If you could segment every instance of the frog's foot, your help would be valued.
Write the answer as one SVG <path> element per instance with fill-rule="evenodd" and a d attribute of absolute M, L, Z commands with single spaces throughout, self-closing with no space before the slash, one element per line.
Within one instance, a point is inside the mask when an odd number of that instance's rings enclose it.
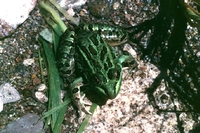
<path fill-rule="evenodd" d="M 81 95 L 83 96 L 79 95 L 81 96 L 79 102 L 80 100 L 81 107 L 84 107 L 82 108 L 85 113 L 86 111 L 86 114 L 91 114 L 91 112 L 90 112 L 85 109 L 85 105 L 89 106 L 93 105 L 91 103 L 87 102 L 86 102 L 83 100 L 85 96 L 85 94 Z"/>
<path fill-rule="evenodd" d="M 87 114 L 91 114 L 92 113 L 87 110 L 86 109 L 86 105 L 89 106 L 91 106 L 91 103 L 87 102 L 84 101 L 85 94 L 81 94 L 80 90 L 80 86 L 79 88 L 76 88 L 79 90 L 75 93 L 73 93 L 73 98 L 72 98 L 75 105 L 78 107 L 80 115 L 82 112 L 82 111 Z"/>
<path fill-rule="evenodd" d="M 82 111 L 87 114 L 92 114 L 91 112 L 86 109 L 85 105 L 91 106 L 91 103 L 86 102 L 83 100 L 85 96 L 85 94 L 81 94 L 80 89 L 81 86 L 83 86 L 82 82 L 82 78 L 79 78 L 75 80 L 70 86 L 70 87 L 72 94 L 72 100 L 75 105 L 79 110 L 79 113 L 81 117 L 82 115 Z"/>

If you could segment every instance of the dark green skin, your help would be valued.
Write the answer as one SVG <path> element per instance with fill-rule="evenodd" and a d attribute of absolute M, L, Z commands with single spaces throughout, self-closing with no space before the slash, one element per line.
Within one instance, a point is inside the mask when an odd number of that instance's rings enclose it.
<path fill-rule="evenodd" d="M 107 24 L 88 24 L 82 23 L 84 24 L 79 24 L 81 25 L 77 28 L 80 30 L 91 31 L 91 32 L 99 34 L 109 45 L 114 46 L 120 45 L 126 42 L 127 42 L 128 38 L 128 36 L 127 32 L 120 28 L 116 26 L 112 26 Z"/>
<path fill-rule="evenodd" d="M 120 58 L 116 56 L 115 52 L 102 38 L 97 32 L 84 30 L 82 28 L 75 32 L 73 31 L 67 30 L 62 36 L 59 43 L 57 56 L 57 63 L 61 76 L 65 79 L 68 84 L 72 83 L 76 78 L 81 77 L 83 78 L 83 84 L 89 84 L 93 87 L 95 91 L 107 98 L 112 99 L 116 97 L 120 89 L 121 84 L 122 80 L 122 64 L 127 58 L 127 56 L 121 56 Z"/>
<path fill-rule="evenodd" d="M 78 71 L 78 76 L 84 77 L 83 78 L 83 80 L 86 81 L 94 87 L 96 91 L 97 91 L 102 95 L 110 99 L 112 99 L 116 97 L 120 89 L 121 84 L 122 72 L 122 66 L 118 59 L 113 52 L 110 47 L 100 36 L 100 35 L 92 33 L 93 32 L 85 32 L 84 35 L 78 35 L 76 44 L 76 51 L 75 57 L 77 60 L 76 64 L 76 68 Z"/>
<path fill-rule="evenodd" d="M 75 33 L 74 31 L 66 30 L 61 37 L 59 41 L 59 47 L 58 45 L 57 51 L 58 51 L 56 55 L 57 64 L 59 71 L 60 75 L 64 80 L 65 78 L 65 82 L 69 83 L 73 82 L 74 78 L 76 77 L 74 73 L 75 71 L 75 60 L 74 58 L 75 54 L 74 37 Z"/>

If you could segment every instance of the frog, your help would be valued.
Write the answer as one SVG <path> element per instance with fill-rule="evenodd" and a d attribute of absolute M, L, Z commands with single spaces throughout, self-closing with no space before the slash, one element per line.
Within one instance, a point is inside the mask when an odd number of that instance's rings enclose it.
<path fill-rule="evenodd" d="M 68 29 L 64 32 L 59 41 L 59 45 L 57 49 L 57 53 L 56 57 L 60 75 L 68 85 L 68 91 L 75 106 L 81 111 L 83 111 L 88 114 L 92 114 L 85 109 L 85 105 L 90 105 L 82 100 L 85 95 L 80 97 L 80 88 L 85 85 L 90 87 L 100 95 L 109 99 L 114 99 L 119 93 L 122 81 L 122 73 L 123 75 L 122 67 L 122 63 L 126 61 L 126 60 L 130 60 L 131 56 L 127 55 L 119 55 L 116 50 L 111 46 L 115 41 L 119 45 L 120 43 L 124 43 L 127 37 L 125 32 L 119 28 L 108 25 L 96 24 L 95 25 L 89 24 L 83 24 L 78 27 L 78 29 L 72 30 Z M 77 100 L 77 95 L 79 96 L 78 101 Z M 108 32 L 110 34 L 104 34 Z M 109 42 L 112 42 L 110 45 Z"/>

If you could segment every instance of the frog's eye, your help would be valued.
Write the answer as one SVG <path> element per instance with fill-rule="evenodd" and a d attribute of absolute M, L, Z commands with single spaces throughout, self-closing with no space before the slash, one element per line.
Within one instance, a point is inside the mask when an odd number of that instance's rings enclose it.
<path fill-rule="evenodd" d="M 108 78 L 111 79 L 118 79 L 120 76 L 120 71 L 117 70 L 119 69 L 112 68 L 114 69 L 110 69 L 108 73 Z"/>

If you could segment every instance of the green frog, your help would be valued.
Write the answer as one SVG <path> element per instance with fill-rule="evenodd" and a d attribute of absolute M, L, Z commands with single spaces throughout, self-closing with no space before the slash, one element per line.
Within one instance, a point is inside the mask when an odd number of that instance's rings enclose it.
<path fill-rule="evenodd" d="M 109 99 L 114 99 L 118 94 L 120 90 L 122 79 L 122 63 L 131 58 L 131 56 L 123 55 L 119 56 L 116 50 L 107 43 L 111 41 L 113 45 L 115 41 L 119 46 L 119 42 L 124 43 L 127 38 L 125 32 L 119 28 L 107 25 L 103 26 L 102 24 L 98 25 L 86 24 L 88 25 L 81 25 L 75 30 L 66 30 L 60 39 L 56 57 L 57 59 L 57 64 L 61 76 L 68 85 L 68 91 L 72 97 L 73 103 L 86 113 L 90 114 L 90 112 L 84 109 L 86 103 L 83 102 L 79 96 L 79 101 L 77 101 L 77 97 L 75 96 L 77 93 L 80 94 L 80 87 L 89 84 L 90 87 L 100 95 Z"/>

